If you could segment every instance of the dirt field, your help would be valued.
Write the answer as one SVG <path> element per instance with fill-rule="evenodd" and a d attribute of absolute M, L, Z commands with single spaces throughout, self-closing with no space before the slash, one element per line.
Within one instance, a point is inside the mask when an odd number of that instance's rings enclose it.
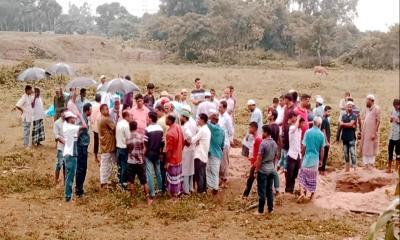
<path fill-rule="evenodd" d="M 0 86 L 0 239 L 207 239 L 364 239 L 372 222 L 377 218 L 373 215 L 355 214 L 348 210 L 370 207 L 361 204 L 366 201 L 372 201 L 374 211 L 382 211 L 393 197 L 396 175 L 386 175 L 381 172 L 365 173 L 360 170 L 360 178 L 342 176 L 343 163 L 340 144 L 334 144 L 329 162 L 329 176 L 318 179 L 323 187 L 314 203 L 296 204 L 293 196 L 282 195 L 278 199 L 274 216 L 257 217 L 253 215 L 254 210 L 245 211 L 245 207 L 257 200 L 255 193 L 248 203 L 240 199 L 248 168 L 248 162 L 240 156 L 238 148 L 233 150 L 232 157 L 230 186 L 217 198 L 209 196 L 191 196 L 175 204 L 164 198 L 157 199 L 152 207 L 147 207 L 141 194 L 133 200 L 127 193 L 118 191 L 104 192 L 100 191 L 98 180 L 98 167 L 90 154 L 89 159 L 89 171 L 86 183 L 87 197 L 69 204 L 63 203 L 63 189 L 52 186 L 55 158 L 55 144 L 53 140 L 51 119 L 46 120 L 46 141 L 42 147 L 26 150 L 22 148 L 22 125 L 17 113 L 10 111 L 23 91 L 23 84 L 14 83 Z M 149 63 L 139 63 L 135 60 L 123 61 L 99 58 L 82 61 L 77 53 L 69 62 L 85 75 L 97 77 L 102 74 L 112 77 L 129 74 L 141 85 L 150 81 L 159 86 L 158 90 L 167 90 L 171 93 L 176 93 L 182 88 L 192 89 L 194 77 L 200 77 L 207 88 L 215 88 L 220 95 L 226 85 L 235 85 L 240 108 L 237 117 L 238 138 L 243 135 L 249 115 L 245 110 L 244 105 L 248 98 L 254 98 L 260 106 L 266 106 L 275 97 L 290 89 L 294 89 L 314 95 L 319 94 L 336 110 L 340 98 L 346 89 L 351 91 L 358 106 L 364 107 L 364 98 L 368 92 L 375 94 L 382 109 L 382 124 L 380 166 L 385 165 L 389 114 L 392 99 L 399 96 L 399 72 L 369 71 L 344 69 L 330 70 L 328 78 L 318 79 L 311 71 L 292 68 L 278 69 L 268 69 L 264 67 L 220 67 L 200 65 L 176 65 Z M 364 175 L 382 176 L 390 180 L 386 185 L 360 195 L 350 191 L 345 183 L 337 192 L 334 184 L 339 178 L 359 183 Z M 43 84 L 46 107 L 50 105 L 53 94 L 51 89 L 54 84 Z M 54 60 L 38 59 L 36 65 L 44 67 Z M 13 65 L 17 59 L 6 59 L 2 57 L 1 62 Z M 352 198 L 356 199 L 360 204 L 352 202 Z M 0 42 L 5 39 L 0 34 Z"/>

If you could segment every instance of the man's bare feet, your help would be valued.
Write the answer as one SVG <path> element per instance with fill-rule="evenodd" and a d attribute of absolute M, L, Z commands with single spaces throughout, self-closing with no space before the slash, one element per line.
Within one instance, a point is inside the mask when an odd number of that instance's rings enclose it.
<path fill-rule="evenodd" d="M 302 194 L 297 198 L 297 203 L 302 203 L 304 200 L 305 196 L 306 195 Z"/>
<path fill-rule="evenodd" d="M 311 195 L 309 199 L 311 201 L 313 201 L 314 197 L 314 193 L 311 193 Z"/>

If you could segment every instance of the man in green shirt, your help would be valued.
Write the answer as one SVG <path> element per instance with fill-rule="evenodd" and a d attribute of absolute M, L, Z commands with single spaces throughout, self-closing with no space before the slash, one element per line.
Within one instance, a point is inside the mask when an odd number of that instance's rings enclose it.
<path fill-rule="evenodd" d="M 208 128 L 210 129 L 211 135 L 210 149 L 209 158 L 206 169 L 207 186 L 211 188 L 214 195 L 218 194 L 219 184 L 219 174 L 220 164 L 223 157 L 223 151 L 225 140 L 225 134 L 223 129 L 218 125 L 219 117 L 218 113 L 216 111 L 212 111 L 209 116 L 210 120 L 208 124 Z"/>

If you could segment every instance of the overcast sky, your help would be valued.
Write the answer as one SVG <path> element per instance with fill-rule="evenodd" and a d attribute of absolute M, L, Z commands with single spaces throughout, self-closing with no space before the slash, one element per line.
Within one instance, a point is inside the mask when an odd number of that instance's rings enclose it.
<path fill-rule="evenodd" d="M 358 7 L 358 18 L 355 19 L 355 23 L 358 28 L 363 31 L 370 30 L 374 30 L 387 31 L 388 27 L 389 26 L 399 22 L 399 0 L 359 0 Z M 145 12 L 152 13 L 156 13 L 158 10 L 159 0 L 90 0 L 86 0 L 91 6 L 94 13 L 97 6 L 106 3 L 117 2 L 126 7 L 131 14 L 141 17 Z M 62 6 L 65 13 L 68 9 L 69 3 L 73 3 L 80 7 L 85 0 L 57 0 Z"/>

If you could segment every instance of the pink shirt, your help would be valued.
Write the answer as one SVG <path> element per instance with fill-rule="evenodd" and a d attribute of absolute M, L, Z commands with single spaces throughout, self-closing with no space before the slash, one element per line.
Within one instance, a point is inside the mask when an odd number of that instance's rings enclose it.
<path fill-rule="evenodd" d="M 144 106 L 140 109 L 136 107 L 138 106 L 134 106 L 130 111 L 130 113 L 135 121 L 137 122 L 138 126 L 138 130 L 137 130 L 140 134 L 144 135 L 145 131 L 146 126 L 147 128 L 147 123 L 148 113 L 150 112 L 148 108 Z"/>
<path fill-rule="evenodd" d="M 90 117 L 90 121 L 92 128 L 94 132 L 98 133 L 98 122 L 101 115 L 100 110 L 100 104 L 97 104 L 92 107 L 92 112 Z"/>
<path fill-rule="evenodd" d="M 309 129 L 308 114 L 308 113 L 307 109 L 304 109 L 300 106 L 298 106 L 293 110 L 304 119 L 305 123 L 303 124 L 302 131 L 301 139 L 303 139 L 306 131 Z"/>
<path fill-rule="evenodd" d="M 77 125 L 78 124 L 82 122 L 84 122 L 81 114 L 76 104 L 77 103 L 75 103 L 71 100 L 73 99 L 69 100 L 67 106 L 68 110 L 74 114 L 78 117 L 77 121 Z"/>

